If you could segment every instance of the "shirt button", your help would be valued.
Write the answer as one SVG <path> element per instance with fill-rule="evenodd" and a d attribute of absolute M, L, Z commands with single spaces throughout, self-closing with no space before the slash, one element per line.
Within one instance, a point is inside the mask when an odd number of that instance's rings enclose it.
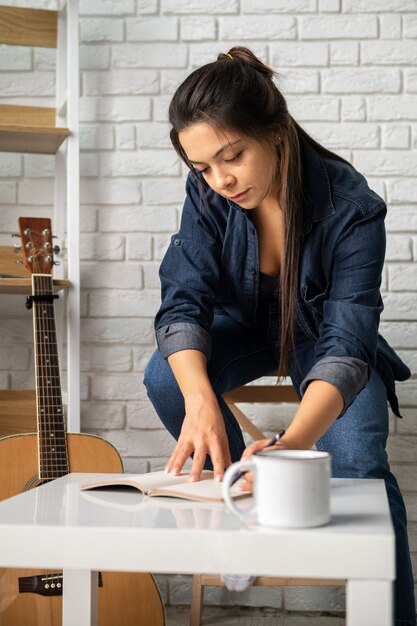
<path fill-rule="evenodd" d="M 254 269 L 252 269 L 251 272 L 252 275 L 255 275 L 256 274 L 256 270 Z"/>
<path fill-rule="evenodd" d="M 177 246 L 181 244 L 179 243 L 181 243 L 179 239 L 175 239 L 173 242 L 174 245 Z"/>

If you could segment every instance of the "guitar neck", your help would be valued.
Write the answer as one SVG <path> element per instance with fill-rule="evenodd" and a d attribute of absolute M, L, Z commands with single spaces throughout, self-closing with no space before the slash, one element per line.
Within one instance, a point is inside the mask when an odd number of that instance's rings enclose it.
<path fill-rule="evenodd" d="M 45 480 L 51 480 L 69 473 L 69 468 L 65 423 L 63 409 L 55 320 L 53 301 L 53 282 L 51 274 L 32 274 L 32 292 L 35 360 L 37 408 L 39 456 L 39 478 Z"/>

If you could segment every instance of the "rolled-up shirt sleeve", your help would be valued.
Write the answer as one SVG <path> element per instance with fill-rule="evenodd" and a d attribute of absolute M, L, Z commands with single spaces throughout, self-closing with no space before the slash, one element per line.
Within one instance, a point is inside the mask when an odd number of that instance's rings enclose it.
<path fill-rule="evenodd" d="M 164 326 L 156 330 L 156 336 L 158 347 L 163 357 L 166 358 L 172 354 L 181 350 L 192 349 L 198 350 L 204 353 L 209 361 L 211 354 L 212 341 L 209 333 L 203 328 L 197 324 L 183 323 L 179 322 Z"/>
<path fill-rule="evenodd" d="M 342 395 L 344 402 L 343 414 L 367 383 L 372 370 L 376 365 L 376 356 L 379 320 L 383 307 L 380 291 L 381 277 L 385 253 L 385 236 L 384 219 L 386 212 L 386 205 L 380 205 L 370 213 L 364 214 L 358 208 L 353 217 L 344 224 L 342 231 L 336 239 L 333 250 L 333 264 L 329 294 L 322 304 L 322 320 L 319 326 L 319 336 L 315 348 L 315 362 L 300 384 L 300 390 L 303 395 L 311 380 L 324 380 L 334 385 Z"/>
<path fill-rule="evenodd" d="M 328 382 L 336 387 L 342 395 L 344 402 L 344 407 L 343 412 L 352 404 L 360 390 L 365 386 L 368 379 L 368 366 L 364 361 L 351 357 L 334 357 L 325 357 L 315 364 L 308 374 L 303 380 L 300 386 L 300 391 L 303 396 L 308 385 L 311 381 L 319 379 Z"/>

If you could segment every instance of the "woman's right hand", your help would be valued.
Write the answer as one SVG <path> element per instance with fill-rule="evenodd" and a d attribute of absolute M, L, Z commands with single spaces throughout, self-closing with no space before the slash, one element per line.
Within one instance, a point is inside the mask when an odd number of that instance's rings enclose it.
<path fill-rule="evenodd" d="M 247 447 L 244 451 L 242 455 L 241 460 L 247 460 L 251 459 L 254 453 L 258 451 L 264 450 L 283 449 L 290 449 L 281 438 L 278 442 L 273 445 L 268 445 L 270 441 L 269 439 L 261 439 L 255 441 Z M 241 482 L 239 488 L 243 491 L 253 492 L 253 476 L 252 472 L 245 472 L 244 477 L 245 481 Z"/>
<path fill-rule="evenodd" d="M 176 475 L 180 473 L 187 459 L 193 454 L 193 460 L 189 480 L 196 481 L 200 479 L 207 455 L 210 455 L 213 466 L 215 480 L 221 481 L 225 470 L 231 463 L 230 453 L 223 416 L 220 410 L 215 393 L 193 395 L 186 398 L 185 403 L 186 412 L 178 441 L 165 469 L 166 472 Z"/>

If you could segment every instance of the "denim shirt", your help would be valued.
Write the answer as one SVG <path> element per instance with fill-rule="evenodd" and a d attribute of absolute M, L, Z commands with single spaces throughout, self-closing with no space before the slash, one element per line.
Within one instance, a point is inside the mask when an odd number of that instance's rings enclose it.
<path fill-rule="evenodd" d="M 380 293 L 381 274 L 385 255 L 385 202 L 367 186 L 366 179 L 351 166 L 337 160 L 324 158 L 304 141 L 302 147 L 304 190 L 305 195 L 297 304 L 297 330 L 296 358 L 289 363 L 291 379 L 302 396 L 309 382 L 316 379 L 324 380 L 334 385 L 344 398 L 344 412 L 367 383 L 372 369 L 377 368 L 385 383 L 389 400 L 394 412 L 399 415 L 394 380 L 406 380 L 411 372 L 377 331 L 383 305 Z M 164 357 L 182 349 L 198 349 L 210 359 L 211 346 L 210 329 L 214 312 L 222 311 L 249 328 L 255 328 L 259 281 L 259 262 L 257 233 L 247 211 L 208 188 L 201 197 L 195 178 L 190 172 L 186 184 L 186 194 L 179 232 L 174 235 L 160 267 L 162 303 L 154 321 L 158 348 Z"/>

